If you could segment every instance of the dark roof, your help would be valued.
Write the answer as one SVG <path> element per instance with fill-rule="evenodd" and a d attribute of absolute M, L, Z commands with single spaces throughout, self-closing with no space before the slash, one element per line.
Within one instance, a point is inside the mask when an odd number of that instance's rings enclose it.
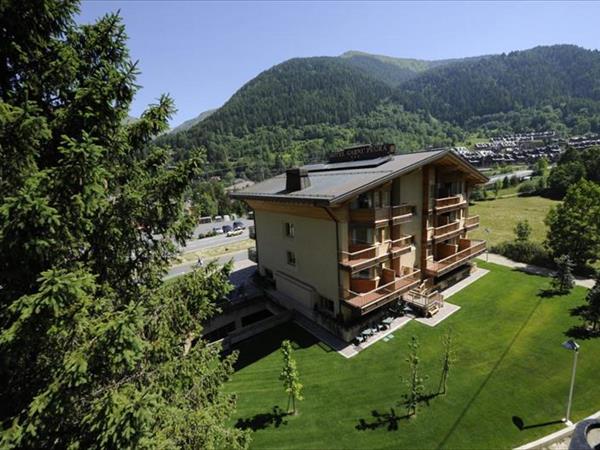
<path fill-rule="evenodd" d="M 317 203 L 325 205 L 335 205 L 393 179 L 400 175 L 411 171 L 445 157 L 451 158 L 467 172 L 471 175 L 475 183 L 483 183 L 489 180 L 465 159 L 449 150 L 436 150 L 432 151 L 394 155 L 386 161 L 381 160 L 369 167 L 365 167 L 367 161 L 359 161 L 363 164 L 358 167 L 330 167 L 338 164 L 323 164 L 304 166 L 309 172 L 310 186 L 301 190 L 288 192 L 286 188 L 286 175 L 282 174 L 256 184 L 248 188 L 230 194 L 231 198 L 244 199 L 291 201 Z"/>

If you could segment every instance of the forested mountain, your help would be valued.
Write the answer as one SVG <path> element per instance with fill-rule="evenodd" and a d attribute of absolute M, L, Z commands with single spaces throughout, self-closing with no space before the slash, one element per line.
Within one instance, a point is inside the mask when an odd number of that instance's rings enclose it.
<path fill-rule="evenodd" d="M 506 112 L 522 108 L 535 107 L 575 99 L 582 99 L 600 101 L 600 52 L 569 45 L 538 47 L 525 51 L 521 51 L 453 64 L 432 69 L 415 78 L 404 83 L 394 96 L 394 100 L 410 110 L 424 110 L 438 118 L 462 124 L 476 116 Z"/>
<path fill-rule="evenodd" d="M 184 131 L 160 137 L 159 142 L 169 144 L 175 149 L 177 158 L 185 158 L 191 148 L 201 146 L 207 149 L 210 173 L 260 179 L 293 165 L 322 158 L 331 150 L 354 142 L 394 141 L 400 151 L 411 151 L 429 146 L 452 145 L 463 141 L 467 133 L 489 134 L 553 129 L 561 133 L 600 132 L 600 52 L 567 45 L 559 45 L 503 54 L 457 60 L 429 61 L 393 58 L 350 51 L 339 57 L 296 58 L 278 65 L 262 73 L 242 87 L 225 105 L 205 120 Z"/>
<path fill-rule="evenodd" d="M 460 62 L 485 58 L 485 56 L 459 59 L 431 60 L 424 60 L 405 58 L 399 58 L 356 51 L 349 51 L 339 56 L 347 63 L 363 70 L 373 77 L 383 81 L 393 87 L 397 87 L 402 83 L 411 79 L 415 78 L 420 74 L 432 68 Z"/>

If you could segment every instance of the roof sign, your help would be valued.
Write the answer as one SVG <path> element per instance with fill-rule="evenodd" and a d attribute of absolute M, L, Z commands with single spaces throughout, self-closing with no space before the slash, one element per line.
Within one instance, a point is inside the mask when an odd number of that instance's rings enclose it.
<path fill-rule="evenodd" d="M 332 163 L 345 162 L 377 158 L 394 154 L 395 150 L 395 144 L 364 144 L 343 149 L 331 155 L 328 162 Z"/>

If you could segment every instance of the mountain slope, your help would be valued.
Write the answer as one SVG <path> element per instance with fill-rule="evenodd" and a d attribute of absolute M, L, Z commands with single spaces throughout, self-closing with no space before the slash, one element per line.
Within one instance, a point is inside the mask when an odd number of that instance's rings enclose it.
<path fill-rule="evenodd" d="M 538 47 L 528 50 L 492 56 L 473 61 L 467 61 L 431 69 L 404 83 L 394 96 L 394 100 L 402 104 L 409 110 L 424 110 L 441 120 L 448 120 L 461 124 L 474 117 L 490 114 L 505 112 L 524 107 L 534 107 L 551 103 L 561 99 L 583 99 L 600 102 L 600 52 L 569 45 Z"/>
<path fill-rule="evenodd" d="M 397 87 L 403 83 L 414 78 L 430 69 L 434 68 L 467 61 L 473 61 L 487 57 L 489 56 L 483 56 L 455 59 L 433 60 L 423 60 L 407 58 L 399 58 L 356 51 L 349 51 L 342 54 L 339 58 L 343 60 L 348 64 L 363 70 L 369 75 L 386 83 L 393 87 Z"/>
<path fill-rule="evenodd" d="M 321 123 L 345 123 L 355 116 L 370 111 L 383 99 L 393 92 L 386 84 L 370 77 L 359 70 L 345 65 L 336 58 L 325 57 L 291 59 L 260 74 L 237 91 L 227 103 L 197 128 L 205 128 L 212 131 L 231 132 L 239 135 L 263 126 L 275 125 L 292 126 Z"/>
<path fill-rule="evenodd" d="M 168 134 L 172 134 L 184 131 L 201 122 L 212 115 L 213 113 L 217 111 L 217 108 L 205 111 L 201 113 L 197 116 L 182 123 L 169 131 Z"/>

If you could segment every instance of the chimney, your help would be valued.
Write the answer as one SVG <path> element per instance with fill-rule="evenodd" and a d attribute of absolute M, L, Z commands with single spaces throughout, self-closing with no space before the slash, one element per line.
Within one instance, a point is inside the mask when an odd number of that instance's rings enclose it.
<path fill-rule="evenodd" d="M 286 171 L 286 191 L 290 192 L 304 189 L 310 186 L 310 181 L 307 170 L 304 168 L 291 168 Z"/>

